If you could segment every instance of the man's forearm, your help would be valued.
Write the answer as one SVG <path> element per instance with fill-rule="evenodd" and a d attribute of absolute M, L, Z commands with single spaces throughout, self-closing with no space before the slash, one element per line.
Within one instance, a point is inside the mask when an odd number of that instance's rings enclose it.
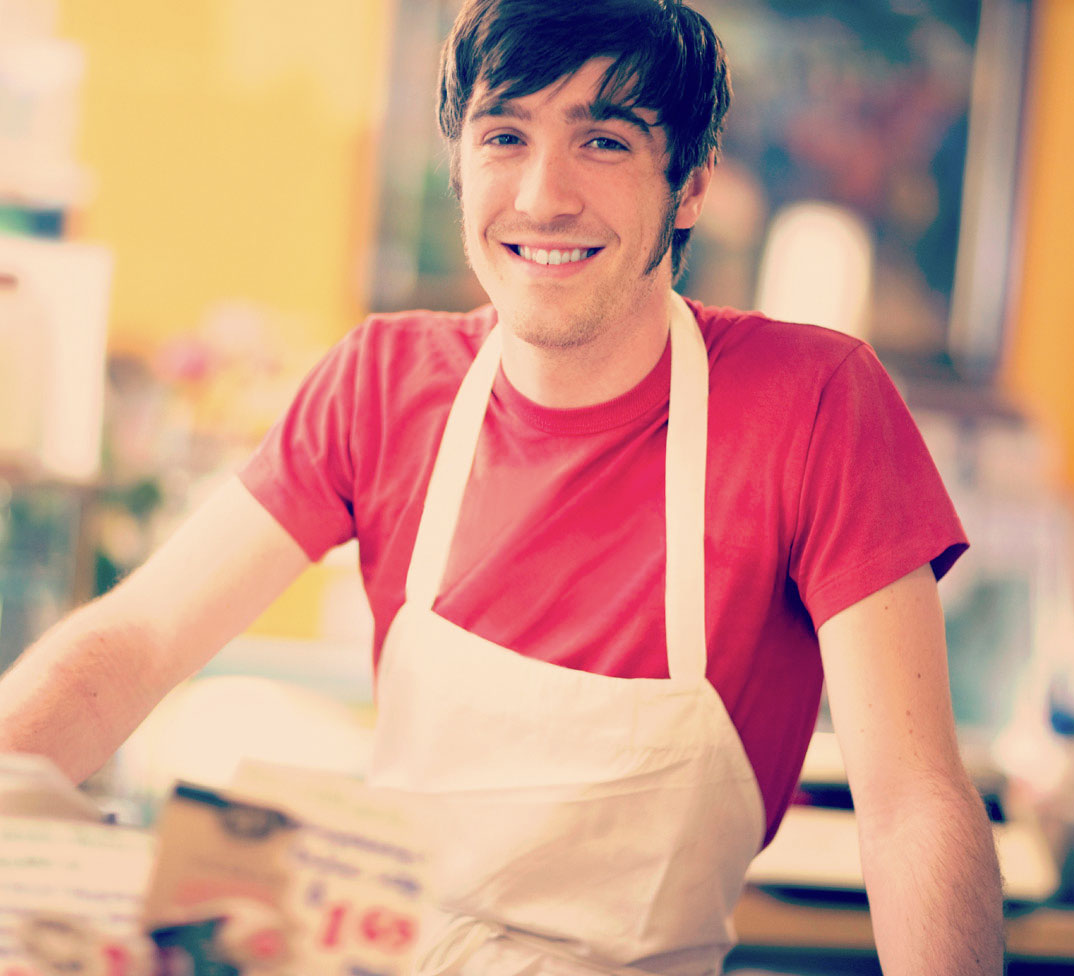
<path fill-rule="evenodd" d="M 0 750 L 35 752 L 48 756 L 78 782 L 101 766 L 169 690 L 201 667 L 216 652 L 251 623 L 264 608 L 311 563 L 302 548 L 234 476 L 225 481 L 144 565 L 102 598 L 78 610 L 43 637 L 0 682 Z"/>
<path fill-rule="evenodd" d="M 143 719 L 165 690 L 150 662 L 160 659 L 157 638 L 149 626 L 113 622 L 105 599 L 74 612 L 26 651 L 0 682 L 0 751 L 31 752 L 47 756 L 77 783 L 96 771 Z"/>
<path fill-rule="evenodd" d="M 979 796 L 969 783 L 938 782 L 912 800 L 894 804 L 882 817 L 883 823 L 862 822 L 862 858 L 877 948 L 884 976 L 1000 976 L 1003 970 L 1003 929 L 1001 881 L 990 824 Z"/>

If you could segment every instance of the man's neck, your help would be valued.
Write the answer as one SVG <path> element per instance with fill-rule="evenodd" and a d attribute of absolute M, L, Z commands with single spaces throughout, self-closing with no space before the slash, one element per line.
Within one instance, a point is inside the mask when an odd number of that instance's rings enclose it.
<path fill-rule="evenodd" d="M 609 401 L 631 390 L 647 376 L 662 356 L 668 340 L 671 306 L 670 291 L 650 314 L 640 315 L 618 328 L 607 330 L 583 345 L 560 347 L 537 346 L 517 337 L 505 322 L 502 361 L 505 374 L 515 389 L 531 400 L 543 406 L 558 408 L 582 407 Z"/>

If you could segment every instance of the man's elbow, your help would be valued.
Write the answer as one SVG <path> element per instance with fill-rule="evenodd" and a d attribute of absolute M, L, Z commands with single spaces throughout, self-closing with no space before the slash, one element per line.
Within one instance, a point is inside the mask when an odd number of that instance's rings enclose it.
<path fill-rule="evenodd" d="M 858 825 L 863 867 L 868 875 L 870 866 L 889 857 L 922 858 L 924 863 L 972 861 L 974 874 L 983 880 L 991 880 L 998 889 L 1000 881 L 992 827 L 982 798 L 962 766 L 892 779 L 888 790 L 876 784 L 862 799 L 855 797 L 855 809 Z"/>

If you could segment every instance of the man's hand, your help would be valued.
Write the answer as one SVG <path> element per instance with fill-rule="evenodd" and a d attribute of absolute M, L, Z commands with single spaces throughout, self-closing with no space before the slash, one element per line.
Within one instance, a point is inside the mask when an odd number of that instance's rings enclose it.
<path fill-rule="evenodd" d="M 247 626 L 310 562 L 300 547 L 234 477 L 223 485 L 144 565 L 108 594 L 64 619 L 23 655 L 0 683 L 0 751 L 32 752 L 48 756 L 77 783 L 103 764 L 172 686 L 194 672 L 230 639 Z"/>
<path fill-rule="evenodd" d="M 832 617 L 818 631 L 832 720 L 843 755 L 856 812 L 864 874 L 880 962 L 886 976 L 999 976 L 1003 969 L 1003 932 L 1001 884 L 991 829 L 982 802 L 966 774 L 959 755 L 950 698 L 942 611 L 932 570 L 926 565 Z"/>

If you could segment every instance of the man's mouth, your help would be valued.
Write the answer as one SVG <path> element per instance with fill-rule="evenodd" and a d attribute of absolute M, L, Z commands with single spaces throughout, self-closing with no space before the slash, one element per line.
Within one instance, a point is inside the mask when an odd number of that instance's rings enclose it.
<path fill-rule="evenodd" d="M 597 247 L 588 247 L 568 249 L 546 249 L 517 244 L 506 244 L 508 248 L 525 260 L 542 265 L 560 265 L 578 262 L 593 256 L 603 248 Z"/>

